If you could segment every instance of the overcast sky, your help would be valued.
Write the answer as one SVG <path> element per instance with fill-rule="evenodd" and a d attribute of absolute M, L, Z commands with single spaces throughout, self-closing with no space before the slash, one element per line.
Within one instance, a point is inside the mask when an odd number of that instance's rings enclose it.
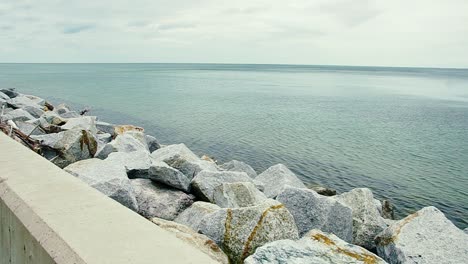
<path fill-rule="evenodd" d="M 63 0 L 0 0 L 0 62 L 199 62 L 362 65 L 449 67 L 468 67 L 468 0 L 228 0 L 135 0 L 131 1 L 115 0 L 83 0 L 79 1 Z"/>

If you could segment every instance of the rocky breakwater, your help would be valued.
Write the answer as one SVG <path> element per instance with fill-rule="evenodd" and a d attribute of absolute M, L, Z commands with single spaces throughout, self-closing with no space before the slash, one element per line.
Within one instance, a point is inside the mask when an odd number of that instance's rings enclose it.
<path fill-rule="evenodd" d="M 370 189 L 360 188 L 336 195 L 334 190 L 319 187 L 307 188 L 297 176 L 284 165 L 277 164 L 258 174 L 250 165 L 240 161 L 232 161 L 218 165 L 213 159 L 196 155 L 185 144 L 161 145 L 156 137 L 146 134 L 143 128 L 130 125 L 121 125 L 106 123 L 83 111 L 75 111 L 63 104 L 55 106 L 36 96 L 22 94 L 12 89 L 0 89 L 0 130 L 61 168 L 118 202 L 146 218 L 221 263 L 453 263 L 465 263 L 468 258 L 468 235 L 453 225 L 440 211 L 433 207 L 427 207 L 399 221 L 391 219 L 393 206 L 388 202 L 375 199 Z"/>

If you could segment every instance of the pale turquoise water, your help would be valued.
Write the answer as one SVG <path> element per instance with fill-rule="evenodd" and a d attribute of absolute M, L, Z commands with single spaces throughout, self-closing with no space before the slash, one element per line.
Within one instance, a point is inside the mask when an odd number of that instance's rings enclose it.
<path fill-rule="evenodd" d="M 236 159 L 248 162 L 259 172 L 276 163 L 284 163 L 307 182 L 314 182 L 345 191 L 355 187 L 370 187 L 379 198 L 389 198 L 397 205 L 399 217 L 425 206 L 434 205 L 440 208 L 460 227 L 465 228 L 468 224 L 468 70 L 315 66 L 180 64 L 0 64 L 0 87 L 17 87 L 20 91 L 41 96 L 56 102 L 65 101 L 78 106 L 90 106 L 101 119 L 119 123 L 134 123 L 146 127 L 147 132 L 156 136 L 164 143 L 184 142 L 197 153 L 215 156 L 221 161 Z"/>

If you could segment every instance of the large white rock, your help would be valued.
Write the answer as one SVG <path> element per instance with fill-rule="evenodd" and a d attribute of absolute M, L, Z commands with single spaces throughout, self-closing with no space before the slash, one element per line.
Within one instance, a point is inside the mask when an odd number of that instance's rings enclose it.
<path fill-rule="evenodd" d="M 80 116 L 80 117 L 68 119 L 65 124 L 60 127 L 64 130 L 68 130 L 71 129 L 78 128 L 89 131 L 94 134 L 97 134 L 96 121 L 96 117 L 94 116 Z"/>
<path fill-rule="evenodd" d="M 231 160 L 233 161 L 230 161 L 221 165 L 220 164 L 220 168 L 228 171 L 232 171 L 243 172 L 248 173 L 246 174 L 252 178 L 258 177 L 257 176 L 257 174 L 253 168 L 249 165 L 243 162 L 235 160 Z"/>
<path fill-rule="evenodd" d="M 254 254 L 247 258 L 244 263 L 247 264 L 268 264 L 272 263 L 303 264 L 382 264 L 386 263 L 383 259 L 361 247 L 347 243 L 334 235 L 323 232 L 319 230 L 312 230 L 298 241 L 288 240 L 281 240 L 269 243 L 257 249 Z"/>
<path fill-rule="evenodd" d="M 218 169 L 215 163 L 204 160 L 202 160 L 183 144 L 177 144 L 171 145 L 158 149 L 151 154 L 152 158 L 156 161 L 161 161 L 178 170 L 183 173 L 191 180 L 198 173 L 203 170 L 210 170 L 217 171 Z"/>
<path fill-rule="evenodd" d="M 229 264 L 229 260 L 227 256 L 216 244 L 216 243 L 203 234 L 199 234 L 189 227 L 172 221 L 168 221 L 160 218 L 152 218 L 151 221 L 160 227 L 172 233 L 177 237 L 182 240 L 211 257 L 211 258 L 219 263 Z"/>
<path fill-rule="evenodd" d="M 273 200 L 269 199 L 261 204 L 252 207 L 232 208 L 222 209 L 206 216 L 202 221 L 198 231 L 214 240 L 225 252 L 229 256 L 231 263 L 243 263 L 243 260 L 254 252 L 259 247 L 265 244 L 276 240 L 287 239 L 298 239 L 298 234 L 297 229 L 292 216 L 283 205 Z"/>
<path fill-rule="evenodd" d="M 198 201 L 192 204 L 192 205 L 177 216 L 174 221 L 181 224 L 191 227 L 193 230 L 198 231 L 201 222 L 206 216 L 215 212 L 221 209 L 220 207 L 214 204 L 206 202 Z"/>
<path fill-rule="evenodd" d="M 284 187 L 288 185 L 293 187 L 302 188 L 306 188 L 306 187 L 299 178 L 284 165 L 282 164 L 278 164 L 269 168 L 255 178 L 255 180 L 262 182 L 265 186 L 264 192 L 266 196 L 270 198 L 274 198 L 282 191 Z"/>
<path fill-rule="evenodd" d="M 465 263 L 468 259 L 468 235 L 458 228 L 440 212 L 436 207 L 426 207 L 415 213 L 403 219 L 392 224 L 376 237 L 377 249 L 378 254 L 390 263 L 394 264 L 407 263 Z"/>
<path fill-rule="evenodd" d="M 147 151 L 147 147 L 143 144 L 137 139 L 131 135 L 124 133 L 126 134 L 118 135 L 114 140 L 107 144 L 101 149 L 100 149 L 96 155 L 97 158 L 104 159 L 108 157 L 110 153 L 117 152 L 124 152 L 143 151 Z"/>
<path fill-rule="evenodd" d="M 332 233 L 344 240 L 351 243 L 353 240 L 353 221 L 351 208 L 329 197 L 320 195 L 314 191 L 309 189 L 286 186 L 284 190 L 275 199 L 285 205 L 285 206 L 293 216 L 299 232 L 300 237 L 312 229 L 319 229 L 325 232 Z"/>
<path fill-rule="evenodd" d="M 101 192 L 107 196 L 117 201 L 123 205 L 135 211 L 138 211 L 138 206 L 134 191 L 129 179 L 127 177 L 124 167 L 98 159 L 86 159 L 74 163 L 64 168 L 64 170 L 75 176 Z"/>
<path fill-rule="evenodd" d="M 139 209 L 138 212 L 143 216 L 149 219 L 155 217 L 161 218 L 167 220 L 174 220 L 179 214 L 190 206 L 191 206 L 194 201 L 194 196 L 152 181 L 148 179 L 133 179 L 131 183 L 135 191 L 135 196 L 137 200 Z"/>
<path fill-rule="evenodd" d="M 218 187 L 224 183 L 243 182 L 249 182 L 253 183 L 253 181 L 246 173 L 242 172 L 220 171 L 212 171 L 204 170 L 197 174 L 193 179 L 191 183 L 192 191 L 196 196 L 205 201 L 214 202 L 214 190 Z"/>
<path fill-rule="evenodd" d="M 257 189 L 253 183 L 247 182 L 236 182 L 232 183 L 224 183 L 220 185 L 214 189 L 213 199 L 215 203 L 221 207 L 226 208 L 233 208 L 253 206 L 264 202 L 267 198 L 262 192 Z"/>
<path fill-rule="evenodd" d="M 375 250 L 375 245 L 374 238 L 379 233 L 387 226 L 376 207 L 374 198 L 371 190 L 367 188 L 357 188 L 350 191 L 333 197 L 336 200 L 350 207 L 353 211 L 353 243 L 364 247 L 370 250 Z"/>
<path fill-rule="evenodd" d="M 105 159 L 106 161 L 122 165 L 125 167 L 128 177 L 132 179 L 137 178 L 149 178 L 148 173 L 149 169 L 152 164 L 152 161 L 149 152 L 139 150 L 141 151 L 125 152 L 116 152 L 110 153 L 108 157 Z"/>
<path fill-rule="evenodd" d="M 178 170 L 169 166 L 165 162 L 159 161 L 155 161 L 150 165 L 148 172 L 148 178 L 156 182 L 162 183 L 180 190 L 187 192 L 189 193 L 191 180 L 184 174 Z"/>

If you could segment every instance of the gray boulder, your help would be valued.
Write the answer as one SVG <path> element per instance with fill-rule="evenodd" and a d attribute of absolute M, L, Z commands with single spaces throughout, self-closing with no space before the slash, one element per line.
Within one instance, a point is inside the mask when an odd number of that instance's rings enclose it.
<path fill-rule="evenodd" d="M 331 188 L 326 187 L 318 185 L 308 185 L 307 187 L 310 189 L 315 191 L 316 192 L 321 195 L 328 196 L 332 196 L 336 195 L 336 190 Z"/>
<path fill-rule="evenodd" d="M 415 213 L 403 219 L 392 224 L 376 237 L 377 249 L 378 254 L 390 263 L 465 263 L 468 258 L 468 236 L 445 217 L 445 215 L 436 208 L 432 207 L 426 207 Z"/>
<path fill-rule="evenodd" d="M 59 116 L 66 119 L 71 118 L 77 118 L 83 116 L 81 115 L 75 111 L 70 111 L 65 113 L 59 114 Z"/>
<path fill-rule="evenodd" d="M 262 182 L 265 186 L 264 192 L 267 197 L 271 198 L 275 198 L 282 190 L 286 185 L 299 188 L 306 188 L 306 187 L 299 178 L 284 165 L 282 164 L 278 164 L 269 168 L 255 178 L 255 180 Z"/>
<path fill-rule="evenodd" d="M 19 94 L 19 93 L 15 91 L 17 90 L 14 88 L 2 88 L 1 90 L 0 88 L 0 92 L 6 95 L 10 98 L 14 98 L 18 96 Z"/>
<path fill-rule="evenodd" d="M 71 111 L 69 107 L 70 106 L 66 106 L 68 105 L 62 103 L 55 107 L 53 111 L 60 115 L 63 114 L 67 113 Z"/>
<path fill-rule="evenodd" d="M 156 161 L 149 167 L 148 174 L 148 178 L 156 182 L 162 183 L 180 190 L 187 192 L 189 193 L 191 180 L 184 174 L 178 170 L 169 166 L 164 162 L 160 161 Z"/>
<path fill-rule="evenodd" d="M 39 127 L 31 123 L 22 121 L 16 121 L 15 123 L 20 131 L 25 134 L 28 135 L 43 135 L 46 133 Z"/>
<path fill-rule="evenodd" d="M 191 205 L 194 201 L 194 196 L 152 181 L 148 179 L 132 179 L 131 183 L 135 191 L 135 196 L 137 200 L 139 208 L 138 213 L 149 219 L 156 217 L 172 221 L 183 211 Z"/>
<path fill-rule="evenodd" d="M 97 153 L 96 157 L 102 159 L 103 159 L 107 158 L 110 153 L 117 152 L 124 152 L 143 151 L 147 151 L 146 146 L 142 144 L 139 140 L 135 139 L 132 135 L 126 134 L 121 134 L 123 135 L 118 135 L 114 140 L 109 143 L 108 143 Z"/>
<path fill-rule="evenodd" d="M 353 236 L 354 244 L 365 247 L 370 250 L 375 250 L 375 244 L 374 240 L 375 236 L 383 230 L 386 226 L 385 222 L 376 208 L 374 198 L 371 190 L 367 188 L 357 188 L 350 191 L 333 197 L 336 200 L 348 206 L 352 209 L 353 219 Z"/>
<path fill-rule="evenodd" d="M 105 133 L 107 133 L 113 136 L 115 135 L 115 125 L 106 122 L 98 121 L 97 120 L 96 125 L 97 129 L 102 132 Z"/>
<path fill-rule="evenodd" d="M 213 171 L 203 170 L 194 177 L 191 183 L 192 193 L 193 193 L 202 200 L 207 201 L 214 202 L 214 193 L 215 189 L 224 183 L 243 182 L 254 182 L 246 173 L 242 172 L 220 171 Z"/>
<path fill-rule="evenodd" d="M 329 197 L 323 196 L 310 189 L 298 188 L 288 186 L 277 196 L 276 200 L 285 206 L 293 216 L 299 232 L 300 237 L 312 229 L 319 229 L 325 232 L 332 233 L 344 240 L 351 243 L 353 240 L 353 221 L 351 208 Z"/>
<path fill-rule="evenodd" d="M 144 151 L 134 151 L 132 152 L 116 152 L 110 153 L 108 157 L 105 160 L 112 163 L 119 164 L 125 167 L 127 175 L 130 179 L 139 178 L 148 178 L 148 172 L 151 165 L 152 161 L 148 152 Z"/>
<path fill-rule="evenodd" d="M 46 111 L 48 112 L 44 112 L 44 114 L 40 118 L 46 121 L 46 123 L 53 125 L 62 125 L 66 123 L 67 121 L 67 119 L 60 116 L 56 113 L 52 111 Z M 42 121 L 41 123 L 43 123 Z"/>
<path fill-rule="evenodd" d="M 2 119 L 3 120 L 11 120 L 15 122 L 16 121 L 26 121 L 35 119 L 31 114 L 26 111 L 22 109 L 16 109 L 11 111 L 10 111 L 3 116 Z"/>
<path fill-rule="evenodd" d="M 221 209 L 220 207 L 214 204 L 206 202 L 197 201 L 188 208 L 178 215 L 174 220 L 175 222 L 191 227 L 193 230 L 198 231 L 202 220 L 207 216 Z"/>
<path fill-rule="evenodd" d="M 225 170 L 230 171 L 245 172 L 249 177 L 253 178 L 257 177 L 257 174 L 253 168 L 249 165 L 243 162 L 235 160 L 230 161 L 221 165 L 220 164 L 220 168 Z"/>
<path fill-rule="evenodd" d="M 269 243 L 257 249 L 256 252 L 245 260 L 244 264 L 265 264 L 276 263 L 299 264 L 306 264 L 308 263 L 319 264 L 382 264 L 386 263 L 383 259 L 361 247 L 347 243 L 336 236 L 332 234 L 325 233 L 319 230 L 312 230 L 298 241 L 288 240 L 281 240 Z"/>
<path fill-rule="evenodd" d="M 104 144 L 104 145 L 112 141 L 112 135 L 107 133 L 100 133 L 96 134 L 96 136 L 99 142 L 100 143 Z"/>
<path fill-rule="evenodd" d="M 298 239 L 298 234 L 297 229 L 292 216 L 283 205 L 270 199 L 256 206 L 249 207 L 221 209 L 205 217 L 200 224 L 199 231 L 214 240 L 224 251 L 230 259 L 231 263 L 243 263 L 243 260 L 254 252 L 258 248 L 269 242 L 282 239 Z"/>
<path fill-rule="evenodd" d="M 31 114 L 34 118 L 38 118 L 45 113 L 44 112 L 42 109 L 41 109 L 37 107 L 29 106 L 25 106 L 21 108 Z"/>
<path fill-rule="evenodd" d="M 45 104 L 45 100 L 41 98 L 35 96 L 27 95 L 20 95 L 15 97 L 7 102 L 15 108 L 33 107 L 34 108 L 43 109 L 43 108 Z"/>
<path fill-rule="evenodd" d="M 161 146 L 156 138 L 152 136 L 148 135 L 145 136 L 148 147 L 150 152 L 153 152 L 161 148 Z"/>
<path fill-rule="evenodd" d="M 264 194 L 257 189 L 253 183 L 247 182 L 235 182 L 233 183 L 223 183 L 214 189 L 213 199 L 215 203 L 221 207 L 226 208 L 233 208 L 253 206 L 264 202 L 267 198 Z"/>
<path fill-rule="evenodd" d="M 127 177 L 124 167 L 101 160 L 97 159 L 86 159 L 74 163 L 64 168 L 64 170 L 75 176 L 101 192 L 107 196 L 117 201 L 123 205 L 135 211 L 138 211 L 138 206 L 134 191 L 129 179 Z"/>
<path fill-rule="evenodd" d="M 4 93 L 2 92 L 0 92 L 0 100 L 6 101 L 10 100 L 10 97 Z"/>
<path fill-rule="evenodd" d="M 217 165 L 213 163 L 208 161 L 202 160 L 198 157 L 189 149 L 183 144 L 178 144 L 174 145 L 170 145 L 159 149 L 151 153 L 152 158 L 156 161 L 161 161 L 178 170 L 186 175 L 189 179 L 193 179 L 194 176 L 203 170 L 209 170 L 216 171 L 218 170 Z"/>
<path fill-rule="evenodd" d="M 97 134 L 96 121 L 96 117 L 94 116 L 80 116 L 80 117 L 68 119 L 65 124 L 60 127 L 64 130 L 68 130 L 78 128 L 89 131 L 94 134 Z"/>
<path fill-rule="evenodd" d="M 97 150 L 97 142 L 93 134 L 87 131 L 79 129 L 75 129 L 67 131 L 61 132 L 60 131 L 58 140 L 54 143 L 53 147 L 57 152 L 58 156 L 51 161 L 62 169 L 70 164 L 80 160 L 92 158 L 95 154 Z"/>
<path fill-rule="evenodd" d="M 159 218 L 152 218 L 151 221 L 160 227 L 176 235 L 175 236 L 191 245 L 197 249 L 201 251 L 219 263 L 229 264 L 229 260 L 226 254 L 217 246 L 215 242 L 210 239 L 206 236 L 198 233 L 189 227 L 181 224 Z"/>

